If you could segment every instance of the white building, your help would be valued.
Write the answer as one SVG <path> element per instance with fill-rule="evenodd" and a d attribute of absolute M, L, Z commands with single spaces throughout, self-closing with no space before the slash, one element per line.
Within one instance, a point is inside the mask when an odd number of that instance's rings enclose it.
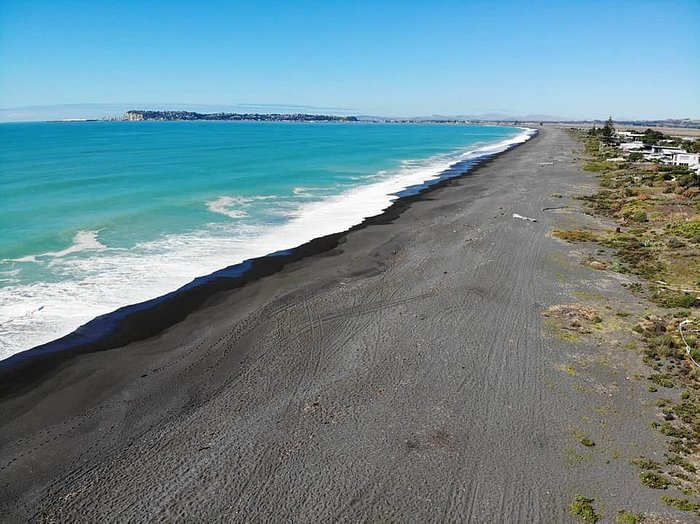
<path fill-rule="evenodd" d="M 645 145 L 641 142 L 622 142 L 618 147 L 624 151 L 630 151 L 641 150 L 645 148 Z"/>
<path fill-rule="evenodd" d="M 671 165 L 686 166 L 692 168 L 700 163 L 700 154 L 694 153 L 681 152 L 677 152 L 672 155 L 671 160 Z"/>
<path fill-rule="evenodd" d="M 627 142 L 632 141 L 643 141 L 645 134 L 637 132 L 629 131 L 617 131 L 617 136 L 622 140 Z"/>
<path fill-rule="evenodd" d="M 656 160 L 666 164 L 672 164 L 674 155 L 679 154 L 688 154 L 685 150 L 675 147 L 671 147 L 660 145 L 650 145 L 648 151 L 644 155 L 645 160 Z"/>
<path fill-rule="evenodd" d="M 685 150 L 677 147 L 672 147 L 661 145 L 650 145 L 650 154 L 660 154 L 664 156 L 671 156 L 676 153 L 685 153 Z"/>

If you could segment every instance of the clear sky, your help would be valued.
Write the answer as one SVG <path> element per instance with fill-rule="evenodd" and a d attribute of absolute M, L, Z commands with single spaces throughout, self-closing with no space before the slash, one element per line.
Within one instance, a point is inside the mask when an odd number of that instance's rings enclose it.
<path fill-rule="evenodd" d="M 311 106 L 321 112 L 407 116 L 436 114 L 453 115 L 489 112 L 532 113 L 571 117 L 700 117 L 700 0 L 568 1 L 333 1 L 140 1 L 0 0 L 0 108 L 93 103 L 138 105 L 175 104 Z"/>

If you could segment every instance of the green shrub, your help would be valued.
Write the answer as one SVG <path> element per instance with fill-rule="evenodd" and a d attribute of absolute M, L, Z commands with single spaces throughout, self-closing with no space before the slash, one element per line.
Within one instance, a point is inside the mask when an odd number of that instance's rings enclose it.
<path fill-rule="evenodd" d="M 654 472 L 649 471 L 645 471 L 640 474 L 640 478 L 643 485 L 655 489 L 666 489 L 670 483 L 669 479 L 662 475 Z"/>
<path fill-rule="evenodd" d="M 658 385 L 667 388 L 674 388 L 674 383 L 671 376 L 663 374 L 658 373 L 649 376 L 648 379 Z"/>
<path fill-rule="evenodd" d="M 678 346 L 674 338 L 667 334 L 655 336 L 649 339 L 647 344 L 648 344 L 644 351 L 645 355 L 653 358 L 660 357 L 667 357 L 678 356 L 677 350 Z"/>
<path fill-rule="evenodd" d="M 670 230 L 674 233 L 685 238 L 689 239 L 693 239 L 696 237 L 700 237 L 700 220 L 692 220 L 694 221 L 682 222 L 678 222 L 671 225 Z"/>
<path fill-rule="evenodd" d="M 644 457 L 639 457 L 639 458 L 631 461 L 632 463 L 645 470 L 653 470 L 655 471 L 660 469 L 661 465 L 660 463 L 652 459 L 648 459 Z"/>
<path fill-rule="evenodd" d="M 646 212 L 644 211 L 637 211 L 631 217 L 633 221 L 638 222 L 648 222 L 648 217 Z"/>
<path fill-rule="evenodd" d="M 603 160 L 601 161 L 595 161 L 585 164 L 584 169 L 591 172 L 600 173 L 606 172 L 611 170 L 616 167 L 614 163 Z"/>
<path fill-rule="evenodd" d="M 630 513 L 623 509 L 618 512 L 615 519 L 616 523 L 621 524 L 635 524 L 643 522 L 645 520 L 645 516 L 640 513 Z"/>
<path fill-rule="evenodd" d="M 686 244 L 682 241 L 674 237 L 668 240 L 667 245 L 669 248 L 676 249 L 682 248 L 686 246 Z"/>
<path fill-rule="evenodd" d="M 573 503 L 570 504 L 569 509 L 572 515 L 580 517 L 585 524 L 595 524 L 600 520 L 600 516 L 596 512 L 593 506 L 594 499 L 577 495 Z"/>
<path fill-rule="evenodd" d="M 700 514 L 700 504 L 690 501 L 686 499 L 678 499 L 671 497 L 667 496 L 663 496 L 662 501 L 667 505 L 683 511 L 687 511 L 694 512 Z"/>
<path fill-rule="evenodd" d="M 661 427 L 661 431 L 664 435 L 681 439 L 692 440 L 693 436 L 692 431 L 686 428 L 682 427 L 675 426 L 669 423 L 670 422 L 665 422 Z"/>
<path fill-rule="evenodd" d="M 670 465 L 674 465 L 679 466 L 687 471 L 691 473 L 695 473 L 696 469 L 693 464 L 685 460 L 681 457 L 677 455 L 672 455 L 667 458 L 667 463 Z"/>
<path fill-rule="evenodd" d="M 680 308 L 685 309 L 700 306 L 700 300 L 695 294 L 678 292 L 667 290 L 656 290 L 651 296 L 652 301 L 661 306 L 668 308 Z"/>

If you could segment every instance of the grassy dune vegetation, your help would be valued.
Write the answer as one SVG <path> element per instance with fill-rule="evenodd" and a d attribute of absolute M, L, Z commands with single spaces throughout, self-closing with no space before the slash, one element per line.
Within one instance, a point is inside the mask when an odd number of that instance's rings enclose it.
<path fill-rule="evenodd" d="M 661 499 L 669 506 L 700 515 L 700 453 L 700 369 L 696 363 L 700 363 L 700 176 L 687 168 L 643 161 L 640 154 L 629 155 L 625 161 L 610 161 L 621 156 L 621 151 L 607 144 L 605 135 L 576 131 L 577 136 L 585 143 L 587 155 L 585 169 L 598 175 L 600 188 L 595 194 L 582 197 L 590 213 L 605 216 L 610 228 L 596 231 L 584 229 L 555 230 L 554 235 L 567 242 L 596 243 L 602 248 L 612 248 L 612 260 L 602 261 L 589 260 L 583 263 L 600 270 L 614 271 L 635 276 L 627 286 L 650 302 L 646 314 L 640 318 L 624 318 L 627 328 L 635 331 L 641 343 L 644 361 L 650 368 L 648 390 L 656 395 L 660 418 L 651 423 L 666 437 L 668 449 L 663 462 L 640 458 L 634 462 L 640 469 L 640 482 L 651 489 L 664 490 L 674 486 L 689 498 L 665 496 Z M 587 510 L 577 507 L 575 513 L 594 523 L 596 518 Z"/>

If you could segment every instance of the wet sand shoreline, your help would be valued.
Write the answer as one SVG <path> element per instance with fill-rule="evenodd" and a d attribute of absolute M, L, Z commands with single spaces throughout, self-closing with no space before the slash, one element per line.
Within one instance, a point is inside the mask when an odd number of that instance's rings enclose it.
<path fill-rule="evenodd" d="M 455 179 L 469 175 L 519 144 L 501 152 L 461 162 L 422 185 L 407 188 L 399 194 L 393 204 L 380 214 L 366 219 L 348 230 L 316 238 L 300 246 L 258 258 L 250 259 L 198 278 L 179 289 L 165 295 L 143 302 L 123 307 L 116 311 L 97 317 L 66 336 L 16 354 L 0 361 L 0 399 L 31 387 L 57 365 L 61 365 L 77 355 L 113 349 L 157 335 L 165 329 L 183 320 L 190 313 L 196 310 L 217 294 L 240 287 L 281 270 L 287 265 L 335 249 L 346 235 L 373 225 L 390 223 L 397 218 L 412 204 L 425 198 L 433 191 L 445 186 Z"/>

